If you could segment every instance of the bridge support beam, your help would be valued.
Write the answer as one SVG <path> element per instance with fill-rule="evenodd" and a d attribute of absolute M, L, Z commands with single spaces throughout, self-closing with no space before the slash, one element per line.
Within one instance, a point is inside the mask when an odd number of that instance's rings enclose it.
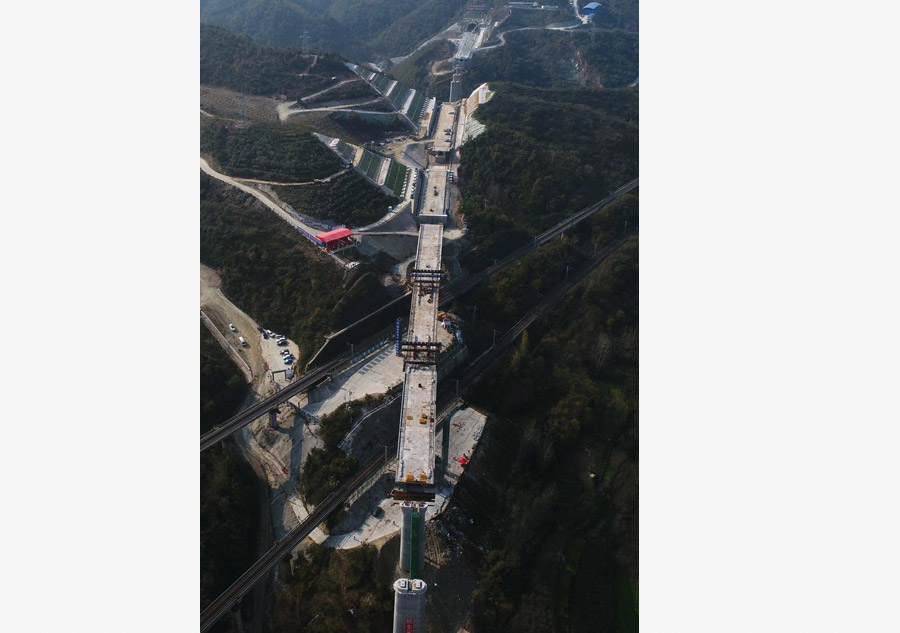
<path fill-rule="evenodd" d="M 269 421 L 270 425 L 273 429 L 277 428 L 277 419 L 278 409 L 270 409 L 268 412 Z"/>

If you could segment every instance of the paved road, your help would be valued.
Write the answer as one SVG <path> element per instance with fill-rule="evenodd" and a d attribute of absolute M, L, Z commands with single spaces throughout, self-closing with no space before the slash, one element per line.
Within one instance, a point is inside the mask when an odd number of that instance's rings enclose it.
<path fill-rule="evenodd" d="M 204 158 L 200 157 L 200 169 L 214 178 L 239 189 L 251 195 L 260 201 L 281 218 L 296 228 L 301 228 L 308 233 L 315 235 L 321 230 L 309 226 L 287 212 L 271 199 L 258 189 L 242 183 L 213 169 Z"/>

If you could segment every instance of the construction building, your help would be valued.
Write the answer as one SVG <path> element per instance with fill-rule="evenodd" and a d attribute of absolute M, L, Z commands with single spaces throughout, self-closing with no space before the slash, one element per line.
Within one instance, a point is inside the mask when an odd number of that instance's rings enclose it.
<path fill-rule="evenodd" d="M 317 234 L 316 238 L 327 252 L 331 253 L 338 249 L 353 245 L 352 230 L 342 227 L 323 233 Z"/>

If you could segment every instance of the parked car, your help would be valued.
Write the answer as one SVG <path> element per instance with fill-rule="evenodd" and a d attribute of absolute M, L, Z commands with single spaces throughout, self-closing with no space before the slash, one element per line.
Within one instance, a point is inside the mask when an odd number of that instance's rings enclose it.
<path fill-rule="evenodd" d="M 262 338 L 264 339 L 268 339 L 269 337 L 266 332 L 262 332 Z"/>
<path fill-rule="evenodd" d="M 286 339 L 281 339 L 277 341 L 277 345 L 282 346 L 286 346 L 288 343 Z"/>
<path fill-rule="evenodd" d="M 236 332 L 237 330 L 234 324 L 229 324 L 229 327 L 232 332 Z"/>
<path fill-rule="evenodd" d="M 292 353 L 288 350 L 283 350 L 279 353 L 283 356 L 286 356 L 291 354 Z"/>
<path fill-rule="evenodd" d="M 245 347 L 249 347 L 249 346 L 246 340 L 241 336 L 242 337 L 238 337 L 240 342 L 241 346 Z"/>
<path fill-rule="evenodd" d="M 283 364 L 286 365 L 291 365 L 294 361 L 295 360 L 292 356 L 288 356 L 283 359 Z"/>
<path fill-rule="evenodd" d="M 264 330 L 261 326 L 257 326 L 257 330 L 261 333 L 264 333 Z"/>

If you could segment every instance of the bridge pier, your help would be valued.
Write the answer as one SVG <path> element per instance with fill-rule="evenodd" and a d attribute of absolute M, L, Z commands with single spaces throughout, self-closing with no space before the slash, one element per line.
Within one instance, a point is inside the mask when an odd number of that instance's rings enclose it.
<path fill-rule="evenodd" d="M 408 573 L 412 579 L 418 577 L 424 567 L 425 551 L 425 519 L 426 505 L 418 502 L 405 501 L 401 504 L 402 520 L 400 554 L 400 569 Z"/>
<path fill-rule="evenodd" d="M 277 417 L 278 409 L 270 409 L 268 412 L 269 421 L 271 428 L 276 429 L 277 427 Z"/>
<path fill-rule="evenodd" d="M 417 579 L 404 579 L 400 578 L 393 583 L 395 594 L 395 603 L 393 621 L 393 633 L 425 633 L 425 610 L 427 585 L 424 581 Z"/>

